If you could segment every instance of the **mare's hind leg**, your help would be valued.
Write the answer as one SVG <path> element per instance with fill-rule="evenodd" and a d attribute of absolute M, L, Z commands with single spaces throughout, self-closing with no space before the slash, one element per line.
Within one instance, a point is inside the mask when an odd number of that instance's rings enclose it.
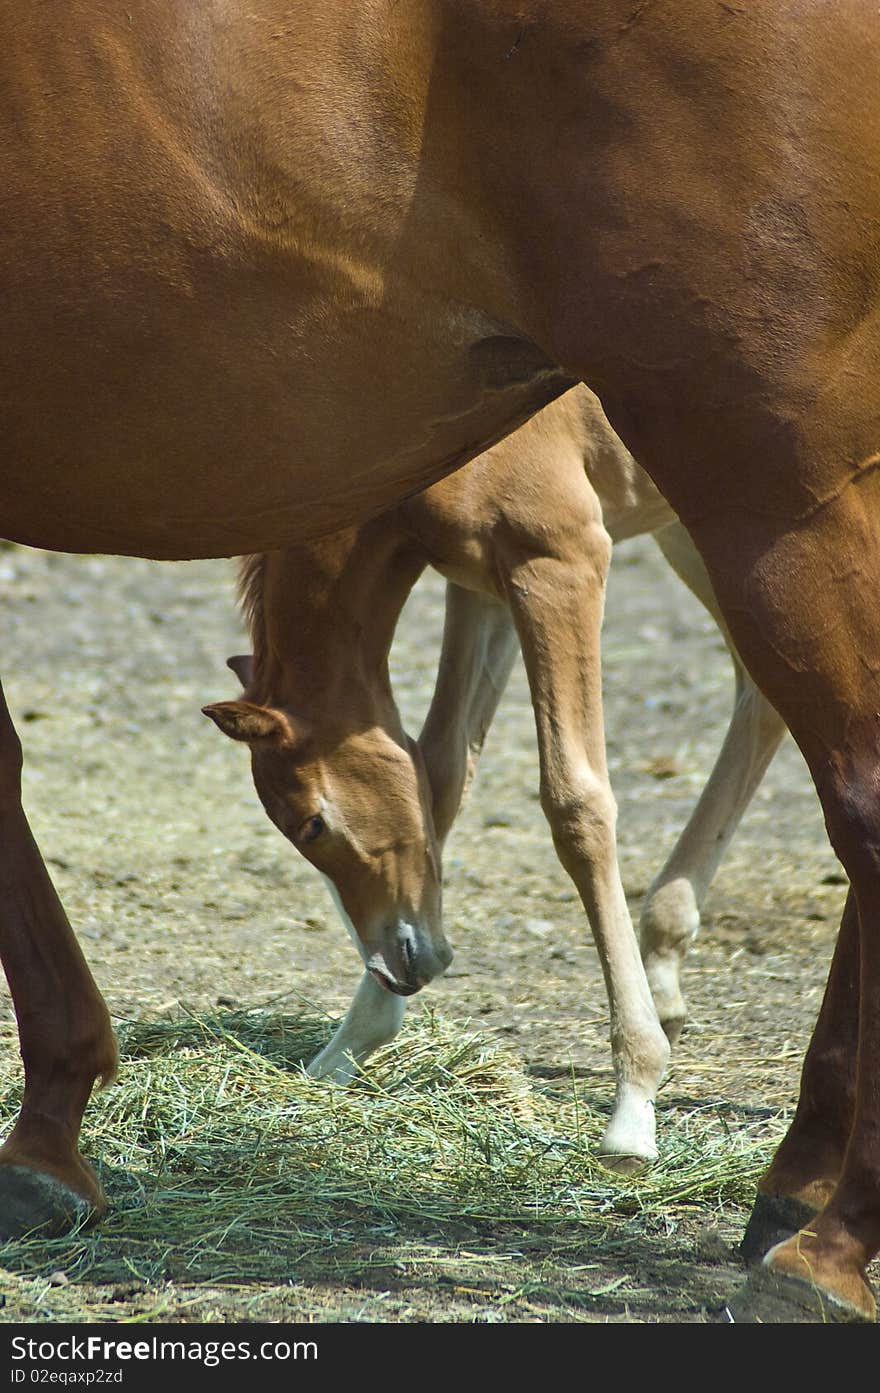
<path fill-rule="evenodd" d="M 614 1109 L 599 1150 L 606 1163 L 624 1171 L 656 1156 L 654 1101 L 669 1055 L 669 1043 L 659 1023 L 644 971 L 621 880 L 616 849 L 616 807 L 607 772 L 602 704 L 600 635 L 610 544 L 601 522 L 598 506 L 581 472 L 581 492 L 572 484 L 560 509 L 549 511 L 554 530 L 545 527 L 537 538 L 527 529 L 518 546 L 514 537 L 505 544 L 501 569 L 519 634 L 536 718 L 541 771 L 541 799 L 560 861 L 574 881 L 583 902 L 601 960 L 610 1007 L 612 1052 L 617 1085 Z"/>
<path fill-rule="evenodd" d="M 21 804 L 21 747 L 0 688 L 0 950 L 18 1021 L 25 1085 L 20 1116 L 0 1152 L 0 1239 L 15 1237 L 37 1227 L 51 1233 L 104 1210 L 106 1202 L 93 1171 L 77 1150 L 81 1119 L 95 1081 L 109 1082 L 116 1072 L 117 1052 L 108 1012 L 89 971 L 36 846 Z"/>
<path fill-rule="evenodd" d="M 642 908 L 640 934 L 643 959 L 659 1017 L 672 1044 L 676 1043 L 687 1016 L 680 986 L 681 963 L 698 930 L 702 903 L 739 823 L 785 733 L 785 724 L 742 667 L 722 616 L 706 568 L 683 524 L 673 523 L 657 532 L 654 538 L 671 566 L 714 618 L 729 648 L 735 679 L 734 708 L 724 742 L 698 802 L 669 857 L 650 886 Z"/>
<path fill-rule="evenodd" d="M 738 1319 L 763 1319 L 762 1300 L 789 1301 L 794 1309 L 808 1298 L 820 1301 L 823 1318 L 874 1318 L 876 1307 L 865 1277 L 866 1265 L 880 1249 L 880 1092 L 876 1084 L 876 1062 L 880 1055 L 880 642 L 876 590 L 880 566 L 880 476 L 870 460 L 786 530 L 768 512 L 744 514 L 744 526 L 736 527 L 736 513 L 701 522 L 698 538 L 740 652 L 774 702 L 805 755 L 820 797 L 831 841 L 849 876 L 851 889 L 828 990 L 804 1070 L 802 1102 L 791 1129 L 761 1187 L 761 1195 L 825 1203 L 808 1224 L 765 1256 L 761 1274 L 733 1307 Z"/>
<path fill-rule="evenodd" d="M 855 1108 L 858 1043 L 860 974 L 859 962 L 860 946 L 859 914 L 853 891 L 849 891 L 821 1010 L 803 1066 L 797 1110 L 788 1132 L 761 1181 L 755 1204 L 740 1248 L 747 1262 L 759 1261 L 772 1246 L 810 1224 L 816 1214 L 831 1197 L 841 1171 Z"/>

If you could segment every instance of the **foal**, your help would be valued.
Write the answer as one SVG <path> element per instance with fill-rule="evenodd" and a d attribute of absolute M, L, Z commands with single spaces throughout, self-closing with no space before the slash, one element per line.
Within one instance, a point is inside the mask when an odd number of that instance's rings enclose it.
<path fill-rule="evenodd" d="M 523 653 L 537 725 L 542 803 L 560 860 L 579 890 L 600 955 L 610 1003 L 616 1101 L 600 1154 L 622 1170 L 656 1155 L 653 1102 L 669 1053 L 686 1016 L 678 981 L 679 963 L 699 924 L 699 906 L 745 807 L 785 729 L 732 653 L 737 689 L 733 719 L 715 769 L 677 846 L 648 892 L 642 916 L 642 967 L 616 860 L 614 803 L 606 766 L 601 700 L 600 631 L 611 541 L 651 531 L 668 559 L 726 633 L 704 568 L 683 527 L 610 428 L 593 393 L 579 386 L 457 474 L 357 530 L 350 529 L 311 545 L 248 558 L 241 583 L 254 643 L 254 657 L 229 660 L 246 687 L 244 699 L 204 708 L 225 733 L 250 745 L 255 785 L 270 817 L 324 876 L 367 968 L 350 1008 L 332 1040 L 310 1065 L 311 1074 L 348 1080 L 357 1062 L 398 1033 L 407 997 L 440 973 L 452 958 L 441 927 L 440 858 L 516 656 Z M 399 613 L 419 574 L 431 563 L 448 579 L 444 639 L 434 696 L 418 743 L 405 736 L 392 693 L 386 663 Z"/>

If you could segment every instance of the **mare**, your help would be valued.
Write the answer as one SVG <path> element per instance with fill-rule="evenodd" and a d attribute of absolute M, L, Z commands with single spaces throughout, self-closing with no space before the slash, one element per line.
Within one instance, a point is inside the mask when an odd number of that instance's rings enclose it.
<path fill-rule="evenodd" d="M 599 1153 L 607 1164 L 626 1170 L 656 1156 L 654 1103 L 669 1051 L 665 1033 L 674 1043 L 685 1020 L 678 965 L 699 925 L 699 907 L 733 833 L 785 730 L 731 650 L 737 690 L 732 720 L 715 768 L 683 834 L 646 896 L 642 916 L 642 965 L 618 868 L 615 834 L 616 809 L 605 760 L 599 639 L 611 542 L 649 532 L 726 634 L 705 569 L 684 528 L 610 427 L 595 396 L 583 385 L 566 394 L 460 472 L 364 525 L 306 545 L 250 557 L 242 567 L 242 592 L 255 652 L 228 660 L 246 687 L 243 698 L 203 708 L 225 734 L 249 746 L 256 788 L 272 820 L 325 878 L 366 968 L 351 1007 L 332 1040 L 309 1067 L 310 1074 L 348 1081 L 358 1063 L 399 1031 L 408 997 L 444 969 L 451 957 L 441 927 L 441 856 L 519 649 L 524 656 L 537 727 L 542 803 L 559 857 L 580 894 L 596 942 L 608 991 L 617 1098 Z M 403 731 L 389 679 L 388 654 L 401 609 L 416 579 L 429 564 L 448 578 L 443 646 L 433 698 L 418 742 Z"/>
<path fill-rule="evenodd" d="M 880 682 L 880 527 L 880 14 L 872 0 L 750 0 L 747 5 L 655 0 L 324 0 L 320 6 L 277 1 L 49 0 L 34 6 L 0 0 L 0 306 L 1 535 L 39 547 L 175 558 L 273 551 L 363 521 L 478 455 L 577 382 L 586 382 L 695 540 L 741 659 L 786 723 L 807 760 L 850 891 L 792 1125 L 761 1183 L 750 1232 L 757 1252 L 773 1245 L 736 1305 L 740 1318 L 818 1303 L 822 1318 L 876 1318 L 865 1268 L 880 1244 Z M 16 1223 L 102 1208 L 101 1188 L 77 1149 L 82 1114 L 95 1081 L 113 1076 L 117 1055 L 108 1016 L 31 835 L 20 801 L 20 744 L 6 710 L 0 712 L 0 948 L 18 1019 L 26 1082 L 20 1118 L 0 1153 L 0 1214 Z"/>

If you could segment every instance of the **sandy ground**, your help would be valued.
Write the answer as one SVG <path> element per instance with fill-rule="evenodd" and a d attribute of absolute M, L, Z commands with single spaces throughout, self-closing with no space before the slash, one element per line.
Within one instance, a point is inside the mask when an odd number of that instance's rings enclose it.
<path fill-rule="evenodd" d="M 37 837 L 102 990 L 116 1016 L 139 1016 L 180 1000 L 197 1010 L 219 1002 L 255 1004 L 282 996 L 342 1012 L 359 977 L 359 966 L 319 879 L 269 824 L 252 789 L 246 756 L 199 714 L 201 704 L 236 694 L 225 657 L 246 650 L 227 563 L 167 564 L 54 555 L 13 548 L 0 551 L 4 646 L 3 680 L 26 751 L 26 804 Z M 476 786 L 447 849 L 446 916 L 457 957 L 445 978 L 430 989 L 430 1006 L 491 1031 L 541 1075 L 572 1068 L 610 1089 L 607 1009 L 599 966 L 573 889 L 556 861 L 538 801 L 535 741 L 525 682 L 519 667 L 490 736 Z M 721 1097 L 741 1107 L 788 1107 L 796 1097 L 799 1066 L 823 987 L 844 891 L 803 762 L 790 740 L 776 758 L 710 894 L 702 934 L 688 962 L 685 984 L 692 1015 L 661 1096 L 662 1105 Z M 649 539 L 619 546 L 613 566 L 605 624 L 605 690 L 610 762 L 618 801 L 622 873 L 633 910 L 680 829 L 720 746 L 732 695 L 729 662 L 715 627 L 675 579 Z M 416 731 L 429 697 L 442 622 L 442 581 L 429 575 L 408 604 L 394 653 L 394 671 L 408 727 Z M 364 1319 L 434 1318 L 430 1301 L 396 1317 L 381 1293 L 365 1291 L 349 1312 Z M 473 1319 L 468 1305 L 450 1310 L 443 1315 Z M 232 1304 L 223 1318 L 245 1318 Z"/>

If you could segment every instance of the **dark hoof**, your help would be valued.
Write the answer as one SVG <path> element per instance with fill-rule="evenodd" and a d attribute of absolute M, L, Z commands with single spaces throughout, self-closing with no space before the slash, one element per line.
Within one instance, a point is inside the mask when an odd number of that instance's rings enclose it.
<path fill-rule="evenodd" d="M 729 1323 L 765 1323 L 770 1324 L 807 1323 L 872 1323 L 872 1319 L 860 1310 L 838 1300 L 809 1282 L 775 1272 L 769 1267 L 761 1266 L 753 1270 L 744 1284 L 724 1309 L 723 1320 Z"/>
<path fill-rule="evenodd" d="M 686 1015 L 679 1015 L 673 1016 L 661 1021 L 661 1025 L 668 1039 L 670 1046 L 674 1047 L 677 1046 L 687 1021 Z"/>
<path fill-rule="evenodd" d="M 789 1238 L 802 1229 L 808 1227 L 818 1212 L 803 1202 L 787 1197 L 767 1195 L 758 1193 L 739 1248 L 740 1257 L 750 1266 L 760 1262 L 773 1246 Z"/>
<path fill-rule="evenodd" d="M 50 1175 L 21 1166 L 9 1164 L 0 1166 L 0 1241 L 19 1239 L 32 1232 L 46 1238 L 56 1236 L 99 1217 L 99 1213 L 90 1202 Z"/>

